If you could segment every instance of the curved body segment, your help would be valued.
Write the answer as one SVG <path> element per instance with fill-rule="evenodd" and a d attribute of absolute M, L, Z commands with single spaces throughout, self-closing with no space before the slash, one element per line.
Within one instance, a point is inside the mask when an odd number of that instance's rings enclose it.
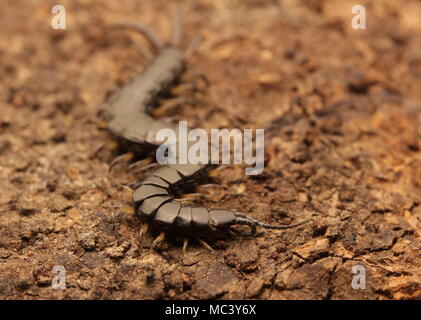
<path fill-rule="evenodd" d="M 146 143 L 157 145 L 155 137 L 158 130 L 170 127 L 167 123 L 157 120 L 150 116 L 147 112 L 150 107 L 156 101 L 158 96 L 170 86 L 184 70 L 184 64 L 183 55 L 180 49 L 168 46 L 161 49 L 159 53 L 152 63 L 140 74 L 113 95 L 110 99 L 105 108 L 105 118 L 108 122 L 108 128 L 114 135 L 135 143 L 141 144 Z"/>

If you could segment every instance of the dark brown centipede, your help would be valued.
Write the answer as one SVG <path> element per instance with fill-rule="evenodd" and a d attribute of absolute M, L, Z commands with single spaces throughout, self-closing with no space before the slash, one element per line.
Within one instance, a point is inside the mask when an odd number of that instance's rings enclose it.
<path fill-rule="evenodd" d="M 135 210 L 139 215 L 143 223 L 142 233 L 147 231 L 149 225 L 162 232 L 153 243 L 153 247 L 164 239 L 165 233 L 170 233 L 183 236 L 185 240 L 184 251 L 187 244 L 187 238 L 193 236 L 205 245 L 199 236 L 214 230 L 225 229 L 235 225 L 246 225 L 251 227 L 251 234 L 255 233 L 256 227 L 261 227 L 269 229 L 286 229 L 299 226 L 308 221 L 286 226 L 273 226 L 255 220 L 244 214 L 225 209 L 215 209 L 209 210 L 205 207 L 183 206 L 175 197 L 179 196 L 187 188 L 200 182 L 201 178 L 206 175 L 211 166 L 206 164 L 163 165 L 140 181 L 133 193 L 132 198 Z M 108 123 L 108 129 L 115 136 L 139 150 L 144 147 L 157 147 L 161 144 L 156 139 L 156 133 L 161 129 L 172 128 L 172 125 L 151 116 L 148 112 L 156 106 L 158 97 L 168 91 L 186 69 L 186 56 L 179 47 L 181 32 L 181 26 L 179 16 L 177 16 L 171 44 L 164 44 L 152 31 L 141 25 L 127 24 L 119 26 L 133 29 L 145 36 L 157 53 L 144 71 L 115 93 L 107 103 L 105 109 L 105 118 Z M 153 55 L 146 49 L 142 49 L 148 58 Z"/>

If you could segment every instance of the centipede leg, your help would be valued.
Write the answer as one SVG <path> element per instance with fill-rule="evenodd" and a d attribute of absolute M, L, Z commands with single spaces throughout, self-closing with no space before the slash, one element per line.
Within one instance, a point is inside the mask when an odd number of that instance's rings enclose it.
<path fill-rule="evenodd" d="M 118 143 L 114 141 L 110 141 L 110 142 L 101 144 L 97 147 L 95 149 L 93 153 L 93 157 L 96 157 L 101 151 L 105 149 L 110 150 L 116 150 L 118 147 Z"/>
<path fill-rule="evenodd" d="M 134 158 L 134 153 L 130 152 L 121 155 L 115 158 L 110 164 L 109 171 L 111 171 L 114 166 L 123 161 L 126 162 L 127 162 Z"/>
<path fill-rule="evenodd" d="M 186 253 L 187 248 L 188 244 L 188 238 L 184 238 L 183 243 L 182 251 L 183 255 L 183 257 Z"/>
<path fill-rule="evenodd" d="M 216 168 L 209 171 L 208 176 L 211 178 L 215 178 L 219 175 L 220 171 L 226 168 L 228 166 L 221 165 L 223 166 L 220 166 Z"/>
<path fill-rule="evenodd" d="M 158 163 L 151 163 L 151 164 L 141 167 L 133 171 L 132 173 L 135 174 L 145 171 L 158 165 Z"/>
<path fill-rule="evenodd" d="M 166 112 L 179 106 L 185 104 L 191 104 L 193 103 L 192 99 L 191 99 L 184 97 L 178 97 L 176 98 L 160 100 L 161 103 L 160 106 L 152 110 L 151 114 L 155 117 L 163 117 Z"/>
<path fill-rule="evenodd" d="M 255 234 L 257 226 L 258 227 L 262 227 L 262 228 L 278 230 L 283 230 L 297 227 L 302 225 L 312 220 L 311 218 L 301 222 L 295 224 L 280 226 L 275 226 L 263 223 L 248 216 L 244 214 L 236 212 L 235 215 L 235 224 L 248 225 L 251 229 L 251 234 Z"/>
<path fill-rule="evenodd" d="M 180 76 L 180 80 L 183 82 L 194 82 L 198 80 L 196 79 L 200 79 L 203 83 L 203 84 L 207 86 L 209 85 L 209 81 L 205 74 L 197 70 L 188 70 Z"/>
<path fill-rule="evenodd" d="M 173 95 L 188 95 L 192 94 L 195 89 L 196 89 L 196 85 L 191 83 L 184 83 L 186 84 L 181 84 L 170 89 L 170 93 Z"/>
<path fill-rule="evenodd" d="M 210 245 L 200 238 L 199 237 L 195 239 L 201 244 L 201 245 L 207 249 L 212 252 L 214 252 L 214 250 Z"/>
<path fill-rule="evenodd" d="M 155 249 L 156 246 L 165 239 L 165 235 L 166 236 L 164 232 L 161 232 L 158 237 L 154 240 L 151 246 L 151 249 Z"/>
<path fill-rule="evenodd" d="M 149 227 L 150 226 L 146 223 L 143 223 L 141 230 L 140 228 L 139 237 L 139 241 L 141 241 L 143 234 L 144 234 L 148 231 Z"/>
<path fill-rule="evenodd" d="M 134 208 L 132 207 L 134 206 L 122 205 L 118 207 L 118 210 L 121 212 L 129 214 L 134 214 L 135 212 Z"/>
<path fill-rule="evenodd" d="M 192 200 L 188 199 L 178 199 L 178 200 L 182 206 L 191 206 L 195 203 Z"/>
<path fill-rule="evenodd" d="M 124 195 L 127 200 L 131 200 L 132 198 L 132 197 L 134 190 L 128 186 L 127 185 L 123 185 L 122 187 Z"/>
<path fill-rule="evenodd" d="M 96 120 L 96 125 L 98 129 L 103 130 L 109 129 L 108 128 L 108 123 L 106 121 L 102 120 L 98 120 L 97 122 Z"/>
<path fill-rule="evenodd" d="M 199 34 L 198 36 L 196 36 L 190 44 L 184 55 L 184 60 L 187 61 L 190 59 L 197 50 L 199 47 L 203 39 L 202 38 Z"/>
<path fill-rule="evenodd" d="M 176 199 L 182 203 L 184 203 L 194 201 L 204 197 L 204 195 L 199 193 L 191 193 L 189 194 L 183 194 L 180 198 Z"/>
<path fill-rule="evenodd" d="M 173 46 L 177 47 L 180 45 L 182 34 L 182 25 L 181 20 L 180 9 L 178 5 L 175 5 L 175 8 L 173 22 L 173 27 L 172 38 L 171 42 Z"/>
<path fill-rule="evenodd" d="M 107 143 L 106 142 L 105 148 L 108 150 L 113 150 L 117 149 L 119 145 L 118 144 L 116 141 L 111 141 Z"/>

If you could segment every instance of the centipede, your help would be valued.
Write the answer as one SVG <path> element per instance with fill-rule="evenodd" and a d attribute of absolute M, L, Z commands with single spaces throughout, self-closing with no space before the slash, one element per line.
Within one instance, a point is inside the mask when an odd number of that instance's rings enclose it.
<path fill-rule="evenodd" d="M 112 29 L 129 29 L 142 35 L 149 43 L 152 50 L 138 46 L 149 62 L 145 69 L 126 84 L 115 91 L 102 107 L 101 119 L 105 121 L 107 129 L 115 139 L 127 146 L 130 152 L 119 156 L 110 165 L 122 159 L 129 161 L 133 156 L 158 147 L 162 143 L 156 139 L 157 132 L 162 129 L 173 128 L 173 124 L 167 122 L 153 116 L 153 111 L 159 108 L 159 98 L 167 95 L 187 70 L 187 62 L 197 47 L 197 39 L 191 43 L 187 50 L 183 50 L 180 45 L 182 38 L 182 26 L 180 12 L 175 10 L 171 40 L 165 42 L 154 32 L 146 26 L 136 23 L 121 23 L 111 26 Z M 261 222 L 245 214 L 235 210 L 218 208 L 210 209 L 203 206 L 186 205 L 177 198 L 188 189 L 199 184 L 216 165 L 209 163 L 202 164 L 168 164 L 162 165 L 145 175 L 131 190 L 133 211 L 140 218 L 142 225 L 139 235 L 140 238 L 151 229 L 157 231 L 158 236 L 153 240 L 151 248 L 154 248 L 165 239 L 168 233 L 183 238 L 183 252 L 185 251 L 189 240 L 193 238 L 209 249 L 213 250 L 201 237 L 214 231 L 224 231 L 238 225 L 247 225 L 250 229 L 250 235 L 254 235 L 257 228 L 281 230 L 300 226 L 310 220 L 290 225 L 272 225 Z"/>

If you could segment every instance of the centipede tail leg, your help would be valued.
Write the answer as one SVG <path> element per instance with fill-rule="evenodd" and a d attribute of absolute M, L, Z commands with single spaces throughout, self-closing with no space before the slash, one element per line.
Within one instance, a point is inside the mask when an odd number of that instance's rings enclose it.
<path fill-rule="evenodd" d="M 109 141 L 111 142 L 102 143 L 95 148 L 93 153 L 92 156 L 93 157 L 97 157 L 101 151 L 105 150 L 104 149 L 112 151 L 112 150 L 116 150 L 118 147 L 118 143 L 114 141 Z"/>
<path fill-rule="evenodd" d="M 308 219 L 299 223 L 294 224 L 290 225 L 280 226 L 275 226 L 263 223 L 241 213 L 235 213 L 235 220 L 234 224 L 242 225 L 246 225 L 250 226 L 251 230 L 251 233 L 254 234 L 258 226 L 263 228 L 270 229 L 279 230 L 283 230 L 292 228 L 300 226 L 312 220 L 313 219 Z"/>
<path fill-rule="evenodd" d="M 151 157 L 147 157 L 149 158 L 142 159 L 133 163 L 128 166 L 129 169 L 133 169 L 138 167 L 142 168 L 152 163 L 153 159 Z"/>
<path fill-rule="evenodd" d="M 192 71 L 188 71 L 181 75 L 179 79 L 181 83 L 194 83 L 198 91 L 202 91 L 209 86 L 209 81 L 207 77 L 202 73 L 198 71 L 194 72 Z"/>
<path fill-rule="evenodd" d="M 128 186 L 126 185 L 122 185 L 123 192 L 125 200 L 131 201 L 133 194 L 134 190 Z"/>
<path fill-rule="evenodd" d="M 140 228 L 139 237 L 139 239 L 140 243 L 143 235 L 143 234 L 147 233 L 148 229 L 149 229 L 149 225 L 147 223 L 143 223 L 141 230 Z"/>
<path fill-rule="evenodd" d="M 108 129 L 108 123 L 104 120 L 97 120 L 96 123 L 97 128 L 100 130 L 104 130 Z"/>
<path fill-rule="evenodd" d="M 193 104 L 193 100 L 189 98 L 185 97 L 178 97 L 174 98 L 168 99 L 163 100 L 162 104 L 158 107 L 154 109 L 151 113 L 154 117 L 161 117 L 168 111 L 175 108 L 179 107 L 180 105 L 187 104 Z"/>

